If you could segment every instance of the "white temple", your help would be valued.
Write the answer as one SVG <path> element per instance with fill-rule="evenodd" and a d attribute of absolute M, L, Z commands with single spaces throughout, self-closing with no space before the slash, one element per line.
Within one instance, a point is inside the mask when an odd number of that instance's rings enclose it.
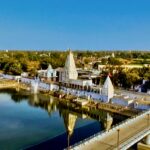
<path fill-rule="evenodd" d="M 65 65 L 63 69 L 59 70 L 59 82 L 61 82 L 70 86 L 70 87 L 74 87 L 74 88 L 76 87 L 81 88 L 85 86 L 92 86 L 92 80 L 86 79 L 88 80 L 78 79 L 78 74 L 75 63 L 73 56 L 73 54 L 69 49 L 69 53 L 66 60 Z"/>
<path fill-rule="evenodd" d="M 41 77 L 48 79 L 46 80 L 56 81 L 56 76 L 57 78 L 56 71 L 56 70 L 52 68 L 51 64 L 49 64 L 47 69 L 45 70 L 40 69 L 42 70 L 38 70 L 38 76 Z"/>
<path fill-rule="evenodd" d="M 69 55 L 67 57 L 65 64 L 64 71 L 62 77 L 62 81 L 65 82 L 66 82 L 70 79 L 75 79 L 75 81 L 78 77 L 78 74 L 76 69 L 75 62 L 73 57 L 73 53 L 69 50 Z"/>
<path fill-rule="evenodd" d="M 109 76 L 108 75 L 104 83 L 102 90 L 102 95 L 107 96 L 107 102 L 109 102 L 110 101 L 110 97 L 111 99 L 114 95 L 114 88 L 111 81 Z"/>

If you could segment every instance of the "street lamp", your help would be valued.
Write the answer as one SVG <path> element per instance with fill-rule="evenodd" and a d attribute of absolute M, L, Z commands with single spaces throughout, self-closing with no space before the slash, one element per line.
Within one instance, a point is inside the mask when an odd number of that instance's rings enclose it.
<path fill-rule="evenodd" d="M 150 119 L 150 114 L 147 114 L 148 120 L 147 118 L 147 123 L 149 127 L 150 121 L 149 122 Z"/>
<path fill-rule="evenodd" d="M 120 129 L 117 129 L 117 134 L 118 132 L 117 137 L 117 149 L 119 150 L 119 135 Z"/>

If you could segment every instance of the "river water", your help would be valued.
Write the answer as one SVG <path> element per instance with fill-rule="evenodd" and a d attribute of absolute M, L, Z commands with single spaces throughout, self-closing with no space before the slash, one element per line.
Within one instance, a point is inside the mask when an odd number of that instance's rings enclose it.
<path fill-rule="evenodd" d="M 38 149 L 36 150 L 45 149 L 43 150 L 50 149 L 54 149 L 56 150 L 63 149 L 69 145 L 71 145 L 100 131 L 104 130 L 104 124 L 102 120 L 97 120 L 82 114 L 78 114 L 64 108 L 58 103 L 58 99 L 50 96 L 46 96 L 41 94 L 33 95 L 26 91 L 17 91 L 13 89 L 7 90 L 1 90 L 0 93 L 0 150 L 13 150 L 26 149 L 33 150 Z"/>

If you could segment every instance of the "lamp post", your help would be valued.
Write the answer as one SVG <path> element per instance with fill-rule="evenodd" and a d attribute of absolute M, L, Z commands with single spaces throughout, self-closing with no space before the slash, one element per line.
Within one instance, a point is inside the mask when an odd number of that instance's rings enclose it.
<path fill-rule="evenodd" d="M 148 127 L 150 124 L 150 120 L 149 122 L 150 118 L 150 114 L 147 114 L 148 119 L 147 120 Z"/>
<path fill-rule="evenodd" d="M 119 135 L 120 129 L 117 129 L 117 149 L 119 150 Z"/>

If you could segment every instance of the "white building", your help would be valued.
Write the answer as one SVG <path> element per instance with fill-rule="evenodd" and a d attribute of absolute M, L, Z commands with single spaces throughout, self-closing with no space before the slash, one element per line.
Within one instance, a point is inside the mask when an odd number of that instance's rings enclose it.
<path fill-rule="evenodd" d="M 134 100 L 134 99 L 128 96 L 127 96 L 118 95 L 114 96 L 111 100 L 112 103 L 124 106 L 129 106 L 133 104 Z"/>
<path fill-rule="evenodd" d="M 104 83 L 102 90 L 102 95 L 106 96 L 107 98 L 107 102 L 111 101 L 110 100 L 114 95 L 114 88 L 111 81 L 109 76 L 108 75 Z"/>
<path fill-rule="evenodd" d="M 150 108 L 150 101 L 148 101 L 136 100 L 134 103 L 134 108 L 136 109 L 145 110 L 149 110 Z"/>
<path fill-rule="evenodd" d="M 53 67 L 49 64 L 48 68 L 45 70 L 39 70 L 38 72 L 38 76 L 41 77 L 45 78 L 52 81 L 56 81 L 56 76 L 57 78 L 56 74 L 56 70 L 52 68 Z"/>
<path fill-rule="evenodd" d="M 21 75 L 21 77 L 28 77 L 28 72 L 22 72 Z"/>
<path fill-rule="evenodd" d="M 64 70 L 62 76 L 62 82 L 67 82 L 71 79 L 77 80 L 78 76 L 77 70 L 76 69 L 75 62 L 73 57 L 73 53 L 70 51 L 69 50 L 69 55 L 67 57 L 65 64 Z"/>
<path fill-rule="evenodd" d="M 82 79 L 78 79 L 78 73 L 76 68 L 75 63 L 73 56 L 73 54 L 70 50 L 66 60 L 64 68 L 60 68 L 56 70 L 59 72 L 59 82 L 61 82 L 61 83 L 66 85 L 67 86 L 74 88 L 84 88 L 84 86 L 92 86 L 92 80 L 88 79 L 86 80 Z"/>

